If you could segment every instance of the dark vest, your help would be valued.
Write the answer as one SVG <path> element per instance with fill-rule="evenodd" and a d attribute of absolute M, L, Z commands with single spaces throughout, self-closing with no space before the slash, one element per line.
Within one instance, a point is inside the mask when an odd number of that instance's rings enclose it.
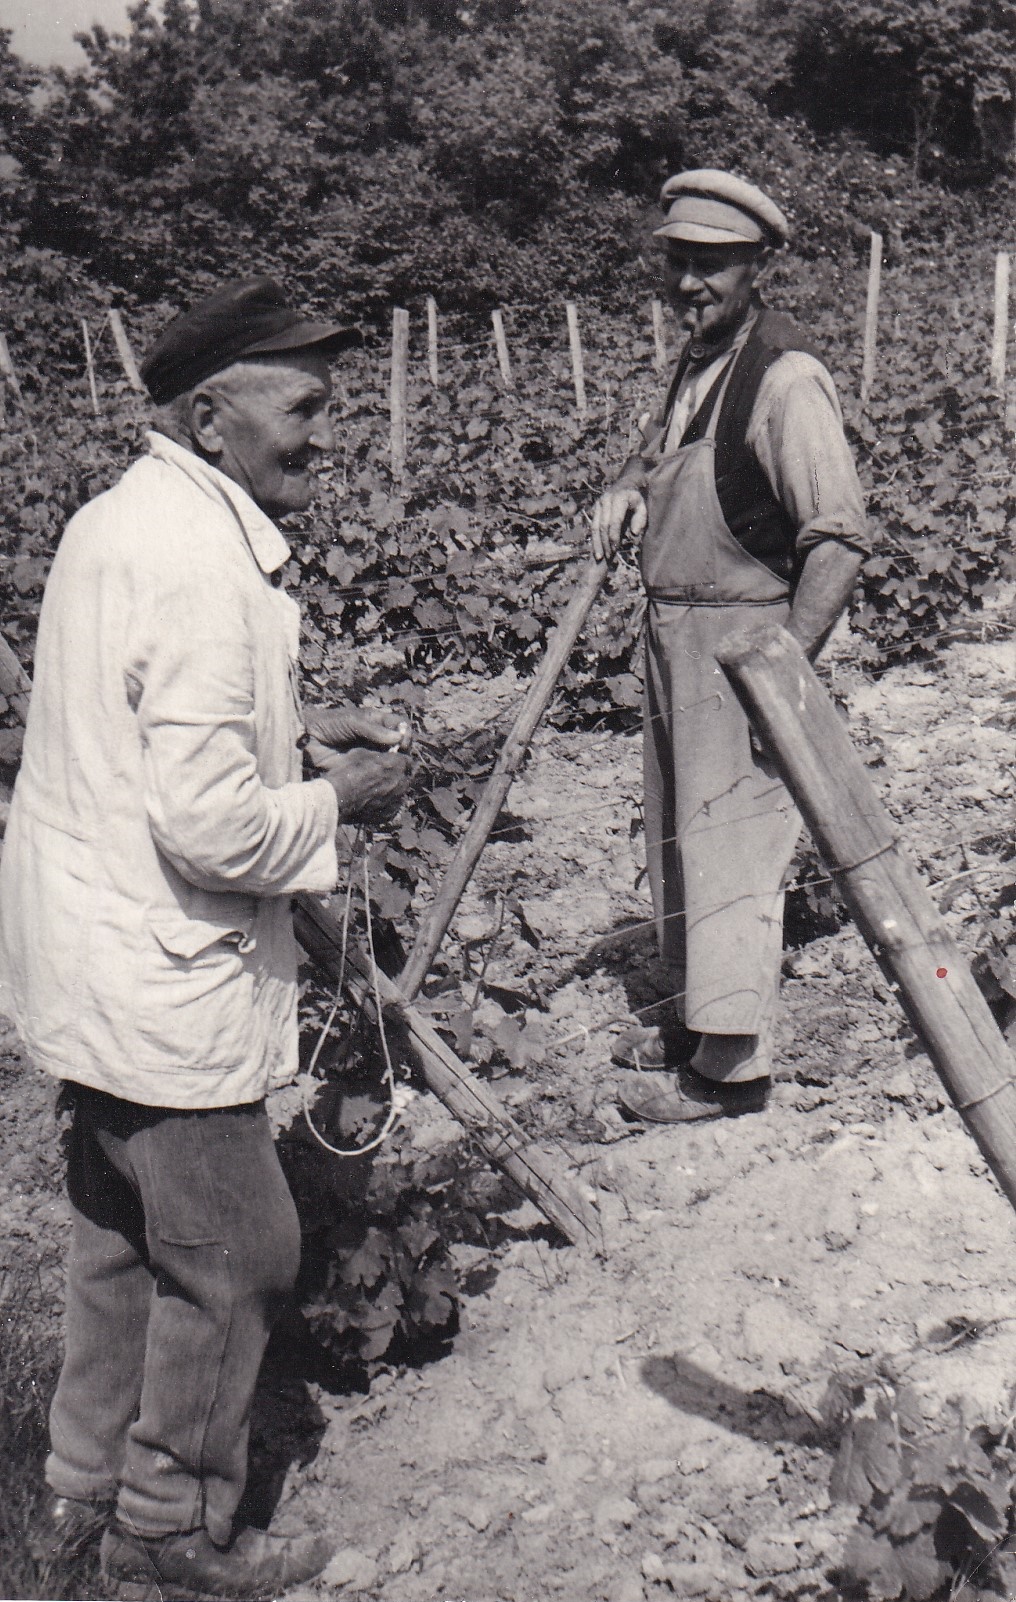
<path fill-rule="evenodd" d="M 715 482 L 719 504 L 730 533 L 748 553 L 775 574 L 793 584 L 798 576 L 797 528 L 774 494 L 746 439 L 752 410 L 765 373 L 784 351 L 803 351 L 821 360 L 804 335 L 787 316 L 764 306 L 734 364 L 716 428 Z M 726 377 L 724 369 L 684 431 L 681 445 L 691 444 L 704 437 Z M 664 429 L 669 423 L 679 384 L 688 364 L 687 349 L 680 361 L 666 400 Z"/>

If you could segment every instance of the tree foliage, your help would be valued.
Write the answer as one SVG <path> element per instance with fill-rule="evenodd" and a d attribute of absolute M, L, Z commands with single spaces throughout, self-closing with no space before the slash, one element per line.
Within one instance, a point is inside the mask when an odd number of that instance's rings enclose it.
<path fill-rule="evenodd" d="M 270 0 L 136 0 L 124 38 L 97 26 L 82 37 L 87 65 L 38 77 L 0 44 L 0 175 L 22 243 L 78 258 L 96 278 L 145 301 L 185 298 L 227 272 L 273 270 L 366 321 L 380 320 L 390 304 L 437 292 L 444 305 L 474 311 L 571 292 L 620 306 L 640 286 L 647 217 L 661 177 L 683 164 L 731 165 L 772 188 L 791 209 L 805 250 L 838 248 L 872 225 L 896 239 L 964 221 L 962 203 L 943 196 L 937 180 L 984 185 L 1013 166 L 1015 21 L 1006 0 L 627 0 Z M 903 153 L 905 171 L 885 167 L 885 156 Z"/>

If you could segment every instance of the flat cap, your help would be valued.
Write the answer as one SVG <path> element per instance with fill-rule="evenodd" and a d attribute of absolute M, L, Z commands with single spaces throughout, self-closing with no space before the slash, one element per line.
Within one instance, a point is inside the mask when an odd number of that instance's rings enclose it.
<path fill-rule="evenodd" d="M 704 244 L 735 244 L 754 243 L 778 246 L 786 243 L 790 234 L 789 222 L 778 206 L 759 188 L 731 174 L 715 169 L 698 169 L 684 172 L 670 178 L 662 185 L 661 200 L 666 219 L 663 225 L 654 231 L 656 236 Z"/>
<path fill-rule="evenodd" d="M 163 406 L 234 362 L 250 356 L 314 348 L 335 351 L 360 342 L 359 331 L 339 324 L 315 321 L 287 305 L 283 288 L 269 277 L 232 282 L 188 309 L 170 324 L 147 353 L 139 370 L 154 403 Z"/>

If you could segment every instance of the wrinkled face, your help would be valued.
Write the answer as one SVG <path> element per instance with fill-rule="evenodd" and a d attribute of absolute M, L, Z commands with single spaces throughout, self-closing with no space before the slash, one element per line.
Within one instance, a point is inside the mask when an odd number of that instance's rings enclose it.
<path fill-rule="evenodd" d="M 315 493 L 315 472 L 322 454 L 332 450 L 333 436 L 328 410 L 332 389 L 327 356 L 313 350 L 289 352 L 239 363 L 210 379 L 203 389 L 211 398 L 217 449 L 210 452 L 217 468 L 243 487 L 259 507 L 274 519 L 309 507 Z"/>
<path fill-rule="evenodd" d="M 751 245 L 710 245 L 665 239 L 664 283 L 668 297 L 682 318 L 683 326 L 693 339 L 706 345 L 721 345 L 744 320 L 751 306 L 754 286 L 768 254 L 764 250 Z"/>

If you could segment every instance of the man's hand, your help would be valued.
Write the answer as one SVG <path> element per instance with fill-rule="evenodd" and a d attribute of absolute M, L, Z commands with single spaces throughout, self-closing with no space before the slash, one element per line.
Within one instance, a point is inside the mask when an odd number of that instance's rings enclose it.
<path fill-rule="evenodd" d="M 385 822 L 396 812 L 407 787 L 411 771 L 407 754 L 411 744 L 411 733 L 406 721 L 396 722 L 390 715 L 348 707 L 333 708 L 309 707 L 303 712 L 308 734 L 304 755 L 319 775 L 330 782 L 338 797 L 340 821 L 366 824 Z"/>
<path fill-rule="evenodd" d="M 340 823 L 373 824 L 388 821 L 397 811 L 407 788 L 411 772 L 411 764 L 406 756 L 391 752 L 371 751 L 359 746 L 343 753 L 319 744 L 311 758 L 319 776 L 328 780 L 337 795 Z M 308 747 L 309 754 L 315 743 Z"/>
<path fill-rule="evenodd" d="M 596 560 L 610 561 L 618 547 L 622 536 L 627 530 L 636 538 L 645 531 L 647 520 L 647 508 L 642 494 L 635 488 L 621 486 L 609 489 L 603 493 L 597 502 L 593 512 L 591 535 L 592 553 Z"/>
<path fill-rule="evenodd" d="M 396 723 L 390 714 L 366 711 L 353 707 L 326 708 L 322 707 L 306 707 L 303 713 L 308 736 L 307 751 L 311 761 L 318 765 L 313 748 L 343 751 L 356 747 L 408 751 L 412 742 L 408 724 L 404 721 Z"/>

